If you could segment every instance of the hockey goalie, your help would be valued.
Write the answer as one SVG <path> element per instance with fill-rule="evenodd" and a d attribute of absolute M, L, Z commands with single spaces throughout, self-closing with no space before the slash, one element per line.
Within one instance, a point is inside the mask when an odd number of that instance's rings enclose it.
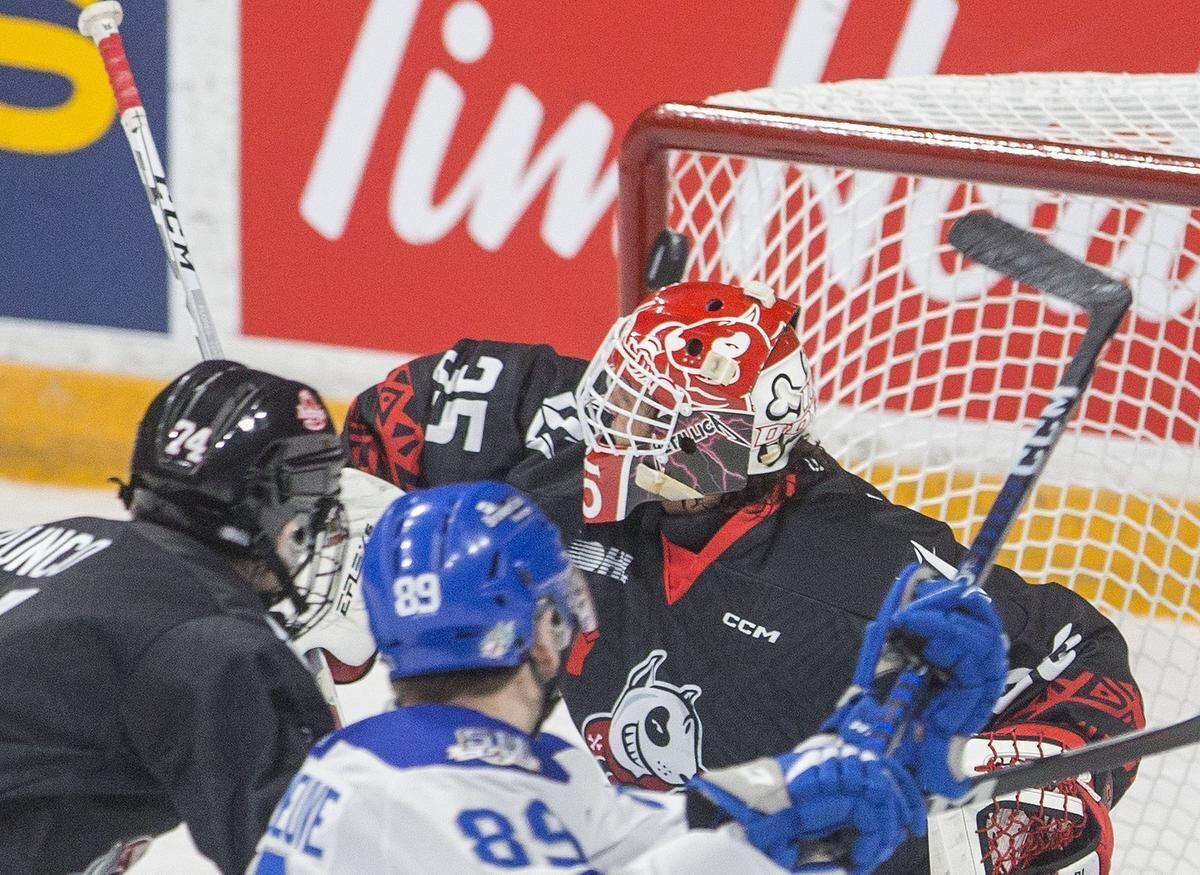
<path fill-rule="evenodd" d="M 863 631 L 901 570 L 914 559 L 950 575 L 964 551 L 945 524 L 889 501 L 870 484 L 846 471 L 808 435 L 815 406 L 810 367 L 796 336 L 797 308 L 765 286 L 688 282 L 666 287 L 617 321 L 589 363 L 556 354 L 548 347 L 470 340 L 402 365 L 357 398 L 346 423 L 353 465 L 406 489 L 487 477 L 507 481 L 529 492 L 562 532 L 575 565 L 587 574 L 596 601 L 599 631 L 577 635 L 560 681 L 572 718 L 603 770 L 617 784 L 656 790 L 677 789 L 699 773 L 774 753 L 812 735 L 850 682 Z M 987 584 L 1011 644 L 1009 684 L 988 727 L 968 748 L 967 771 L 983 770 L 1144 726 L 1142 703 L 1120 632 L 1083 599 L 1054 582 L 1032 586 L 1008 568 L 996 567 Z M 979 871 L 1107 872 L 1113 845 L 1108 812 L 1133 781 L 1137 764 L 935 822 L 929 843 L 910 841 L 882 871 Z"/>

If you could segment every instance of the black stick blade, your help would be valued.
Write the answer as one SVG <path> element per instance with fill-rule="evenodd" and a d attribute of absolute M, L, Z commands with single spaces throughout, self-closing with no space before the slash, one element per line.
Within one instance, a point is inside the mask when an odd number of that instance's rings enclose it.
<path fill-rule="evenodd" d="M 690 248 L 686 235 L 667 229 L 659 233 L 652 246 L 647 261 L 645 279 L 647 287 L 653 291 L 681 281 L 685 271 Z"/>
<path fill-rule="evenodd" d="M 986 212 L 975 212 L 963 216 L 954 223 L 949 234 L 950 243 L 968 258 L 1020 282 L 1080 306 L 1091 312 L 1112 310 L 1118 320 L 1132 302 L 1132 294 L 1127 286 L 1056 248 L 1030 232 Z"/>

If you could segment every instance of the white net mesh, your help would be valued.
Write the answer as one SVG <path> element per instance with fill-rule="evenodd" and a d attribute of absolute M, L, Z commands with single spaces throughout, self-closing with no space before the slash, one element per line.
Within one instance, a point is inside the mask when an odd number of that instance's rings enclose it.
<path fill-rule="evenodd" d="M 678 152 L 673 155 L 669 224 L 693 240 L 688 278 L 759 279 L 802 301 L 802 341 L 814 365 L 819 401 L 814 433 L 851 470 L 873 481 L 891 498 L 951 523 L 961 541 L 969 541 L 1082 332 L 1083 320 L 1069 308 L 960 260 L 945 240 L 950 222 L 965 211 L 986 208 L 1023 227 L 1039 229 L 1057 246 L 1130 283 L 1135 309 L 1107 350 L 1087 395 L 999 560 L 1034 582 L 1059 581 L 1087 597 L 1117 622 L 1128 640 L 1151 724 L 1200 711 L 1200 261 L 1200 212 L 1187 207 L 1074 195 L 1010 187 Z M 855 82 L 719 95 L 709 103 L 893 124 L 1200 157 L 1200 77 L 1037 74 Z M 1200 757 L 1191 749 L 1145 762 L 1132 790 L 1116 812 L 1118 871 L 1183 872 L 1200 859 Z"/>

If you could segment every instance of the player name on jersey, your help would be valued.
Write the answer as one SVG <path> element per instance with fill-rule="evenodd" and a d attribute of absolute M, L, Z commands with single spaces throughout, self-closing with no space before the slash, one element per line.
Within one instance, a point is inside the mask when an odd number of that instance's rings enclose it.
<path fill-rule="evenodd" d="M 41 578 L 55 575 L 110 546 L 111 540 L 66 527 L 36 525 L 31 527 L 0 532 L 0 570 L 32 578 Z"/>
<path fill-rule="evenodd" d="M 297 849 L 302 853 L 319 859 L 324 855 L 323 847 L 312 836 L 341 799 L 341 795 L 334 787 L 302 772 L 291 784 L 273 813 L 267 829 L 267 834 Z"/>

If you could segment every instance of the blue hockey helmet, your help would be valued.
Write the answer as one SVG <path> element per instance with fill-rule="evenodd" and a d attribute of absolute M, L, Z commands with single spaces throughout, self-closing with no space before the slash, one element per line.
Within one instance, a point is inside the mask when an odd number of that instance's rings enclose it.
<path fill-rule="evenodd" d="M 586 580 L 568 561 L 557 530 L 527 496 L 507 484 L 486 481 L 437 487 L 402 495 L 385 511 L 368 539 L 363 558 L 363 591 L 372 632 L 394 678 L 521 664 L 533 645 L 535 620 L 546 605 L 554 608 L 561 619 L 560 647 L 567 647 L 575 630 L 590 632 L 597 627 Z"/>

